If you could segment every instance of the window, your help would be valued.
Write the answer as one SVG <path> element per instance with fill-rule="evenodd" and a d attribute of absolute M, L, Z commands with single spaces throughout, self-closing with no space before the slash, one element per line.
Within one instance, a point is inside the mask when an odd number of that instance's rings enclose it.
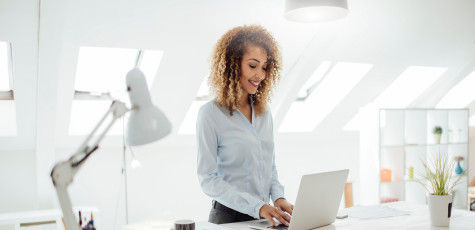
<path fill-rule="evenodd" d="M 10 44 L 6 42 L 0 41 L 0 100 L 12 100 L 14 99 L 13 95 L 12 78 L 13 77 L 12 70 L 12 64 L 11 48 Z"/>
<path fill-rule="evenodd" d="M 70 135 L 84 135 L 89 133 L 108 109 L 113 98 L 129 103 L 125 80 L 127 72 L 136 66 L 141 69 L 145 76 L 149 87 L 151 87 L 163 55 L 163 51 L 157 50 L 145 50 L 121 48 L 95 47 L 81 47 L 79 51 L 78 61 L 75 80 L 75 96 L 72 104 L 69 131 Z M 118 120 L 108 133 L 112 135 L 122 135 L 122 125 Z"/>
<path fill-rule="evenodd" d="M 475 71 L 471 73 L 451 89 L 441 100 L 436 107 L 439 108 L 464 108 L 468 106 L 475 98 Z"/>
<path fill-rule="evenodd" d="M 196 123 L 197 117 L 200 107 L 206 103 L 208 102 L 205 100 L 194 100 L 189 108 L 186 115 L 182 123 L 178 132 L 178 134 L 193 135 L 196 133 Z"/>
<path fill-rule="evenodd" d="M 160 62 L 163 55 L 163 51 L 153 50 L 146 50 L 144 51 L 135 49 L 115 48 L 91 47 L 81 47 L 79 53 L 75 82 L 75 91 L 82 91 L 100 93 L 118 93 L 125 94 L 125 79 L 126 73 L 137 65 L 141 69 L 145 76 L 150 87 L 157 70 Z"/>
<path fill-rule="evenodd" d="M 205 77 L 201 83 L 197 95 L 195 99 L 188 110 L 178 132 L 178 134 L 183 135 L 194 135 L 196 131 L 196 123 L 197 117 L 200 107 L 210 100 L 211 99 L 209 93 L 208 81 L 208 77 Z"/>
<path fill-rule="evenodd" d="M 330 68 L 331 64 L 332 63 L 328 61 L 324 61 L 319 66 L 313 73 L 311 76 L 305 83 L 302 87 L 298 94 L 298 100 L 303 100 L 308 97 L 322 79 L 328 72 Z"/>
<path fill-rule="evenodd" d="M 203 78 L 205 79 L 201 82 L 200 87 L 197 94 L 197 100 L 202 99 L 207 99 L 205 98 L 209 97 L 209 91 L 208 82 L 208 78 Z"/>
<path fill-rule="evenodd" d="M 318 75 L 324 73 L 322 77 L 318 76 L 313 79 L 321 79 L 314 84 L 310 93 L 303 100 L 299 99 L 293 102 L 282 123 L 279 130 L 281 132 L 312 132 L 317 126 L 341 101 L 368 72 L 372 68 L 372 64 L 358 63 L 338 62 L 332 66 L 327 62 L 323 62 L 315 72 Z"/>
<path fill-rule="evenodd" d="M 11 46 L 8 42 L 0 41 L 0 112 L 1 116 L 0 123 L 0 136 L 16 136 L 17 134 L 16 111 L 13 94 L 12 80 L 13 76 L 12 71 L 12 65 Z"/>
<path fill-rule="evenodd" d="M 10 46 L 8 43 L 0 41 L 0 91 L 7 91 L 11 90 L 10 81 L 10 70 L 11 72 L 10 63 Z"/>
<path fill-rule="evenodd" d="M 419 97 L 422 93 L 433 85 L 443 74 L 448 68 L 419 66 L 410 66 L 379 95 L 370 105 L 376 109 L 381 108 L 406 108 Z M 345 125 L 344 130 L 359 130 L 359 126 L 364 123 L 365 123 L 363 115 L 359 112 Z"/>
<path fill-rule="evenodd" d="M 447 68 L 436 67 L 416 66 L 410 66 L 380 95 L 378 97 L 375 102 L 379 107 L 390 108 L 404 108 L 408 106 L 439 79 L 446 70 Z"/>

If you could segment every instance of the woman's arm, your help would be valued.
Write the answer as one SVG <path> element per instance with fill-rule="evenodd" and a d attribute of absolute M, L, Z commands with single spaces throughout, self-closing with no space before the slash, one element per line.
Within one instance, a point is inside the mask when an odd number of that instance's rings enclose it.
<path fill-rule="evenodd" d="M 284 195 L 284 186 L 279 182 L 278 178 L 278 174 L 275 162 L 275 155 L 274 153 L 272 164 L 272 182 L 270 192 L 271 198 L 273 202 L 274 202 L 280 198 L 285 198 Z"/>
<path fill-rule="evenodd" d="M 284 189 L 283 185 L 279 182 L 278 178 L 278 174 L 275 162 L 275 151 L 273 151 L 272 154 L 272 180 L 270 193 L 272 201 L 275 203 L 276 200 L 280 198 L 284 198 Z M 268 116 L 272 138 L 274 140 L 273 124 L 273 120 L 272 115 L 270 110 L 269 112 L 269 116 Z M 273 144 L 272 148 L 275 149 L 275 147 Z"/>
<path fill-rule="evenodd" d="M 235 187 L 225 181 L 218 174 L 217 155 L 218 139 L 215 122 L 212 119 L 212 114 L 206 112 L 202 106 L 198 115 L 196 130 L 198 152 L 197 156 L 198 163 L 197 172 L 199 181 L 203 191 L 205 194 L 223 204 L 235 210 L 252 216 L 255 218 L 260 218 L 259 211 L 265 203 L 261 200 L 248 193 L 240 191 Z"/>
<path fill-rule="evenodd" d="M 284 189 L 283 185 L 279 182 L 278 177 L 278 175 L 275 162 L 275 155 L 274 153 L 272 165 L 273 170 L 272 175 L 272 181 L 270 193 L 271 193 L 271 198 L 273 202 L 275 207 L 292 215 L 293 210 L 294 206 L 288 202 L 285 198 L 284 193 Z"/>
<path fill-rule="evenodd" d="M 278 174 L 275 162 L 275 151 L 273 151 L 272 162 L 272 181 L 270 193 L 272 201 L 273 201 L 275 207 L 290 214 L 292 214 L 294 206 L 288 202 L 285 198 L 284 191 L 284 186 L 279 182 L 278 178 Z M 272 136 L 274 136 L 273 129 L 273 122 L 272 115 L 270 115 L 270 125 L 271 123 Z M 269 113 L 270 114 L 270 110 Z"/>

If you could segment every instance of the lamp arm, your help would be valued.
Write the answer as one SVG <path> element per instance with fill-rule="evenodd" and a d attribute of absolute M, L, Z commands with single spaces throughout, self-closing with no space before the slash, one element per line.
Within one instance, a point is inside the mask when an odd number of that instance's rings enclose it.
<path fill-rule="evenodd" d="M 56 163 L 51 172 L 52 179 L 64 217 L 66 228 L 68 230 L 80 230 L 80 227 L 73 213 L 72 206 L 69 194 L 67 190 L 69 185 L 71 184 L 77 172 L 91 154 L 98 149 L 100 143 L 114 123 L 118 119 L 128 112 L 129 110 L 123 102 L 114 100 L 109 109 L 76 151 L 69 159 Z M 94 135 L 111 113 L 112 113 L 112 119 L 101 134 L 97 138 L 93 144 L 89 146 L 88 144 Z"/>

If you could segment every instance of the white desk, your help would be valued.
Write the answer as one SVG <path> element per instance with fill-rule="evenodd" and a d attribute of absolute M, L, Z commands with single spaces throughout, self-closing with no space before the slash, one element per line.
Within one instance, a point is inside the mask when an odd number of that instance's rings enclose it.
<path fill-rule="evenodd" d="M 350 218 L 338 220 L 331 225 L 319 228 L 316 229 L 321 230 L 366 230 L 370 229 L 393 230 L 427 230 L 451 229 L 462 230 L 475 230 L 475 212 L 470 212 L 466 210 L 454 209 L 453 208 L 450 228 L 439 228 L 431 227 L 428 209 L 427 205 L 416 205 L 403 202 L 397 202 L 385 205 L 402 210 L 410 211 L 413 214 L 409 215 L 396 217 L 367 220 L 362 220 Z M 173 220 L 164 220 L 156 219 L 122 226 L 122 230 L 169 230 L 173 228 Z M 248 226 L 248 222 L 237 222 L 239 223 L 223 224 L 219 226 L 226 227 L 218 230 L 229 230 L 233 229 L 240 230 L 252 230 Z M 205 228 L 199 224 L 199 220 L 195 220 L 197 224 L 196 230 L 212 230 L 215 228 Z"/>
<path fill-rule="evenodd" d="M 450 227 L 444 228 L 436 228 L 431 226 L 429 213 L 427 205 L 416 205 L 403 202 L 397 202 L 385 205 L 402 210 L 409 211 L 413 214 L 410 215 L 378 219 L 364 220 L 349 218 L 339 220 L 337 219 L 332 225 L 316 228 L 319 230 L 364 230 L 371 229 L 394 230 L 402 230 L 400 229 L 413 230 L 440 229 L 475 230 L 475 212 L 470 212 L 466 210 L 454 209 L 452 210 L 452 214 Z M 250 230 L 247 222 L 237 222 L 239 223 L 222 224 L 226 227 L 239 230 Z"/>
<path fill-rule="evenodd" d="M 47 210 L 38 210 L 18 212 L 6 213 L 0 213 L 0 227 L 7 226 L 13 226 L 14 230 L 19 230 L 21 226 L 26 225 L 39 225 L 46 224 L 55 223 L 58 230 L 62 230 L 64 229 L 62 221 L 62 214 L 61 210 L 57 209 L 51 209 Z M 97 218 L 98 211 L 96 207 L 79 207 L 74 209 L 77 214 L 77 210 L 81 210 L 85 214 L 89 215 L 92 211 Z"/>

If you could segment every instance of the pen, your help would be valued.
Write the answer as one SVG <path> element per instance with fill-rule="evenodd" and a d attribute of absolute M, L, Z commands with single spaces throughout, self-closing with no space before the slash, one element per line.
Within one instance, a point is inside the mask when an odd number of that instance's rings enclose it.
<path fill-rule="evenodd" d="M 82 218 L 81 211 L 79 211 L 79 224 L 81 228 L 82 226 Z"/>

